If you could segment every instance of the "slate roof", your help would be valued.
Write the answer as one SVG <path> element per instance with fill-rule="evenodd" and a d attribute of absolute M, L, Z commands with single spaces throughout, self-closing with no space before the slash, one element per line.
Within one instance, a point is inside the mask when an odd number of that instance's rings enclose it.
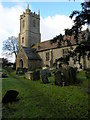
<path fill-rule="evenodd" d="M 37 54 L 39 53 L 37 53 L 35 48 L 31 48 L 23 47 L 24 50 L 29 60 L 41 60 L 40 56 Z"/>

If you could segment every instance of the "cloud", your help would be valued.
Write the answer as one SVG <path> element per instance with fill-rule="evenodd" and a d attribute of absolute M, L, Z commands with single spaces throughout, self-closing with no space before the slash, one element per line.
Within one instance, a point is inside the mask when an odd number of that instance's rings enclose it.
<path fill-rule="evenodd" d="M 14 6 L 9 8 L 7 7 L 3 7 L 3 6 L 0 2 L 0 45 L 2 41 L 7 39 L 8 37 L 13 36 L 18 36 L 20 28 L 20 16 L 23 12 L 24 11 L 25 11 L 24 7 L 21 6 L 24 6 L 20 4 L 20 6 L 18 2 L 18 4 Z M 69 18 L 69 17 L 62 15 L 58 15 L 54 16 L 49 16 L 45 18 L 42 18 L 41 16 L 41 31 L 42 41 L 48 39 L 50 39 L 60 33 L 63 33 L 65 28 L 70 28 L 72 24 L 72 22 Z"/>
<path fill-rule="evenodd" d="M 0 3 L 0 45 L 1 46 L 3 45 L 2 44 L 2 41 L 6 40 L 9 37 L 14 36 L 18 37 L 18 36 L 20 29 L 20 16 L 23 12 L 24 10 L 25 12 L 25 3 L 23 6 L 23 3 L 19 3 L 19 2 L 12 7 L 6 7 L 2 5 L 4 4 Z M 44 19 L 41 15 L 40 23 L 41 35 L 42 42 L 43 41 L 51 39 L 57 35 L 61 33 L 64 34 L 64 29 L 68 28 L 72 28 L 71 27 L 73 23 L 71 19 L 67 16 L 63 15 L 56 15 L 54 16 L 48 16 L 45 18 Z M 2 52 L 1 48 L 2 47 L 0 47 L 0 53 Z M 33 6 L 31 6 L 29 7 L 33 9 Z"/>
<path fill-rule="evenodd" d="M 22 13 L 24 10 L 24 8 L 23 7 L 18 5 L 18 3 L 16 6 L 8 8 L 9 7 L 3 7 L 3 6 L 0 2 L 0 46 L 2 46 L 2 42 L 8 38 L 8 37 L 13 36 L 18 36 L 19 31 L 19 27 L 20 21 L 19 22 L 20 17 L 20 13 L 21 15 Z M 2 51 L 2 47 L 0 47 L 0 54 Z M 0 55 L 1 57 L 1 53 Z"/>
<path fill-rule="evenodd" d="M 11 7 L 4 7 L 0 2 L 0 46 L 2 46 L 2 42 L 7 39 L 7 38 L 11 36 L 16 36 L 17 38 L 20 30 L 20 16 L 23 12 L 24 10 L 25 12 L 25 4 L 23 7 L 23 4 L 17 3 L 15 6 Z M 40 25 L 41 33 L 41 37 L 42 41 L 44 41 L 52 38 L 61 33 L 64 33 L 64 29 L 66 28 L 70 28 L 72 24 L 72 22 L 70 18 L 64 15 L 57 15 L 55 16 L 49 16 L 45 18 L 41 17 Z M 2 50 L 0 48 L 0 54 Z"/>
<path fill-rule="evenodd" d="M 17 36 L 17 33 L 19 33 L 19 25 L 20 13 L 21 15 L 24 9 L 20 6 L 16 5 L 16 6 L 10 8 L 4 7 L 3 8 L 2 4 L 0 4 L 0 34 L 1 32 L 0 36 L 0 40 L 2 36 L 2 41 L 3 39 L 4 41 L 3 37 L 4 38 L 14 35 Z"/>
<path fill-rule="evenodd" d="M 62 15 L 54 15 L 56 16 L 51 16 L 53 17 L 49 16 L 46 18 L 42 18 L 41 16 L 41 31 L 42 35 L 41 33 L 42 39 L 43 42 L 45 40 L 48 39 L 46 40 L 51 39 L 57 35 L 61 33 L 62 34 L 64 34 L 64 29 L 69 28 L 71 28 L 73 24 L 73 22 L 68 16 Z"/>

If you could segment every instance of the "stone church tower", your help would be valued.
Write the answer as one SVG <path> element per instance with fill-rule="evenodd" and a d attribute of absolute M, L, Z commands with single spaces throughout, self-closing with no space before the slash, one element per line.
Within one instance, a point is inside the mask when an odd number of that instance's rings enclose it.
<path fill-rule="evenodd" d="M 39 14 L 35 14 L 35 11 L 33 14 L 29 8 L 29 5 L 27 5 L 27 8 L 25 12 L 24 11 L 22 15 L 20 15 L 20 27 L 19 42 L 19 47 L 22 46 L 26 47 L 30 47 L 34 45 L 35 43 L 39 43 L 41 41 L 40 26 L 40 12 L 37 13 Z"/>
<path fill-rule="evenodd" d="M 41 61 L 42 61 L 40 57 L 35 48 L 33 48 L 33 44 L 34 45 L 41 42 L 40 26 L 40 12 L 37 13 L 39 14 L 32 13 L 30 9 L 29 10 L 29 5 L 27 5 L 27 8 L 25 12 L 24 11 L 22 15 L 20 15 L 20 26 L 19 41 L 19 46 L 16 62 L 16 69 L 21 68 L 26 68 L 28 71 L 28 69 L 30 70 L 35 69 L 41 67 Z"/>

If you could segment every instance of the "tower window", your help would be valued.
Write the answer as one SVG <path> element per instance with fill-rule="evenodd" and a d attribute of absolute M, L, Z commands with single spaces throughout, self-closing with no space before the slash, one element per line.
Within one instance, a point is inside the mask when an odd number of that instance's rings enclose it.
<path fill-rule="evenodd" d="M 24 42 L 24 37 L 22 37 L 22 45 Z"/>
<path fill-rule="evenodd" d="M 49 52 L 46 52 L 46 61 L 49 61 Z"/>
<path fill-rule="evenodd" d="M 33 20 L 33 27 L 36 27 L 36 22 L 37 21 Z"/>
<path fill-rule="evenodd" d="M 25 25 L 25 21 L 23 19 L 22 24 L 23 29 Z"/>

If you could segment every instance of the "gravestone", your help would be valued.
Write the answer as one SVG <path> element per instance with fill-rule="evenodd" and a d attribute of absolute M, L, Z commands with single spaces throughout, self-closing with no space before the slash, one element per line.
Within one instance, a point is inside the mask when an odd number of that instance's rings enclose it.
<path fill-rule="evenodd" d="M 68 68 L 69 70 L 68 69 L 69 73 L 69 77 L 70 83 L 76 83 L 77 82 L 76 79 L 76 72 L 75 68 L 71 67 Z"/>
<path fill-rule="evenodd" d="M 55 80 L 55 85 L 62 85 L 62 73 L 61 69 L 56 69 L 55 74 L 54 72 Z"/>
<path fill-rule="evenodd" d="M 67 86 L 69 83 L 69 78 L 70 78 L 69 74 L 68 67 L 66 67 L 62 69 L 63 75 L 63 80 Z"/>
<path fill-rule="evenodd" d="M 8 90 L 4 96 L 2 100 L 2 103 L 8 103 L 13 102 L 17 100 L 17 98 L 18 94 L 20 93 L 15 90 Z"/>
<path fill-rule="evenodd" d="M 42 69 L 40 73 L 42 80 L 42 82 L 45 84 L 49 82 L 48 79 L 49 73 L 48 75 L 47 69 L 43 69 L 43 71 Z"/>
<path fill-rule="evenodd" d="M 50 77 L 51 75 L 51 70 L 50 72 L 49 68 L 47 68 L 46 71 L 47 76 Z"/>
<path fill-rule="evenodd" d="M 8 75 L 6 73 L 2 73 L 2 76 L 0 77 L 4 78 L 8 78 Z"/>
<path fill-rule="evenodd" d="M 48 77 L 47 76 L 43 76 L 42 78 L 42 82 L 45 84 L 49 82 L 48 79 Z"/>
<path fill-rule="evenodd" d="M 74 83 L 76 83 L 77 82 L 76 77 L 76 72 L 75 68 L 68 66 L 67 66 L 63 68 L 63 79 L 67 86 L 68 85 Z"/>
<path fill-rule="evenodd" d="M 35 70 L 33 73 L 33 80 L 40 80 L 40 71 L 39 70 Z"/>
<path fill-rule="evenodd" d="M 34 70 L 36 71 L 30 71 L 25 73 L 25 75 L 26 79 L 35 80 L 40 80 L 40 71 L 38 70 Z"/>
<path fill-rule="evenodd" d="M 55 84 L 60 86 L 61 85 L 62 86 L 69 85 L 73 83 L 76 83 L 77 81 L 76 76 L 76 72 L 75 68 L 68 66 L 65 66 L 61 67 L 57 69 L 56 70 L 54 74 L 55 78 Z"/>

